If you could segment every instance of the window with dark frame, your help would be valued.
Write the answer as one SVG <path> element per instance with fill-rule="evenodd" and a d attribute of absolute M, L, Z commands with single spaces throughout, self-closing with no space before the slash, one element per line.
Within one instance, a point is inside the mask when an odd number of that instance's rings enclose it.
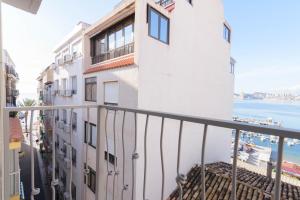
<path fill-rule="evenodd" d="M 95 193 L 96 185 L 96 171 L 89 167 L 88 166 L 89 172 L 87 179 L 87 181 L 85 178 L 85 182 L 87 185 L 91 190 L 91 191 Z"/>
<path fill-rule="evenodd" d="M 115 165 L 115 160 L 117 163 L 117 159 L 113 154 L 109 153 L 109 157 L 107 151 L 104 152 L 105 159 L 106 161 L 109 160 L 107 161 L 113 165 Z"/>
<path fill-rule="evenodd" d="M 71 91 L 72 89 L 72 94 L 77 94 L 77 76 L 72 76 L 71 79 L 71 85 L 72 83 L 71 87 L 72 85 Z"/>
<path fill-rule="evenodd" d="M 65 109 L 61 110 L 63 111 L 63 119 L 62 119 L 65 125 L 67 122 L 67 110 Z"/>
<path fill-rule="evenodd" d="M 72 196 L 72 200 L 76 200 L 76 187 L 74 183 L 72 182 L 71 192 Z"/>
<path fill-rule="evenodd" d="M 76 165 L 76 150 L 73 146 L 72 148 L 72 163 L 75 167 Z"/>
<path fill-rule="evenodd" d="M 148 5 L 148 12 L 147 16 L 148 28 L 148 35 L 153 38 L 158 40 L 166 44 L 169 44 L 169 35 L 170 23 L 168 18 L 159 12 L 155 9 Z"/>
<path fill-rule="evenodd" d="M 77 128 L 77 113 L 75 112 L 73 112 L 72 117 L 72 126 L 73 130 L 75 130 L 76 132 Z"/>
<path fill-rule="evenodd" d="M 89 101 L 96 102 L 97 92 L 97 81 L 96 77 L 89 77 L 91 78 L 86 78 L 85 81 L 85 101 Z"/>
<path fill-rule="evenodd" d="M 229 43 L 231 42 L 231 31 L 227 25 L 225 24 L 224 23 L 223 35 L 224 39 Z"/>
<path fill-rule="evenodd" d="M 97 129 L 95 124 L 89 123 L 85 121 L 85 125 L 84 126 L 85 130 L 84 135 L 84 143 L 88 143 L 91 146 L 95 148 L 96 148 L 97 142 Z M 89 127 L 89 131 L 88 129 Z"/>
<path fill-rule="evenodd" d="M 90 40 L 91 44 L 91 49 L 92 65 L 107 60 L 125 55 L 129 54 L 134 52 L 134 14 L 133 14 L 108 28 L 95 36 Z"/>

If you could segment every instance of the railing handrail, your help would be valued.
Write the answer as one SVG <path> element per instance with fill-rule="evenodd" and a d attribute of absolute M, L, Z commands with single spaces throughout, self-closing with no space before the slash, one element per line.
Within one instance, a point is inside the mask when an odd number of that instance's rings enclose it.
<path fill-rule="evenodd" d="M 263 133 L 263 134 L 296 139 L 300 139 L 300 130 L 297 129 L 285 128 L 269 125 L 262 125 L 250 124 L 242 122 L 233 121 L 220 119 L 207 118 L 195 116 L 193 116 L 163 112 L 153 111 L 141 109 L 128 108 L 115 106 L 94 104 L 89 105 L 68 105 L 46 106 L 20 107 L 5 107 L 4 110 L 11 112 L 27 111 L 38 110 L 45 110 L 64 109 L 68 109 L 75 108 L 73 109 L 88 108 L 96 108 L 99 106 L 103 108 L 106 108 L 110 110 L 124 111 L 154 116 L 161 117 L 178 120 L 181 120 L 194 123 L 202 124 L 206 124 L 210 126 L 221 127 L 223 128 L 234 129 L 253 132 Z"/>

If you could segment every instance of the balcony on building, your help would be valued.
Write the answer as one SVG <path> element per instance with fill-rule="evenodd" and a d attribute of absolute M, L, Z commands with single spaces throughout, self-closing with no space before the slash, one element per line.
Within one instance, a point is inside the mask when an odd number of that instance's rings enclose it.
<path fill-rule="evenodd" d="M 121 57 L 126 55 L 134 53 L 134 15 L 131 15 L 109 27 L 103 31 L 102 31 L 90 39 L 91 45 L 91 54 L 92 64 L 95 64 Z"/>
<path fill-rule="evenodd" d="M 12 65 L 5 64 L 5 68 L 7 76 L 13 78 L 18 79 L 19 78 L 18 74 L 15 69 Z"/>

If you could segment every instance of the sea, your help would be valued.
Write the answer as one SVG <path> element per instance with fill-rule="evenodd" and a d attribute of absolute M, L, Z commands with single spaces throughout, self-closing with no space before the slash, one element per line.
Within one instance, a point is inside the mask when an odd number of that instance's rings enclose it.
<path fill-rule="evenodd" d="M 265 120 L 271 117 L 273 121 L 281 122 L 282 127 L 300 130 L 300 102 L 282 102 L 276 101 L 254 100 L 235 100 L 234 105 L 234 116 L 241 118 L 252 118 L 261 120 Z M 288 146 L 286 142 L 284 145 L 284 150 L 283 159 L 287 161 L 295 163 L 300 165 L 300 144 L 292 146 Z M 267 140 L 263 142 L 258 138 L 252 138 L 252 140 L 256 145 L 268 147 L 272 147 L 272 152 L 271 159 L 276 161 L 277 149 L 277 144 L 272 144 Z"/>

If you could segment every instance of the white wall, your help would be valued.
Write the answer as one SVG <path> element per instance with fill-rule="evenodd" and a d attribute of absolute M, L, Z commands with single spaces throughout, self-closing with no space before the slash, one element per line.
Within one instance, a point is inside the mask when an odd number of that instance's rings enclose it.
<path fill-rule="evenodd" d="M 77 93 L 72 95 L 71 97 L 68 97 L 56 95 L 54 98 L 54 105 L 81 105 L 83 100 L 83 80 L 82 75 L 83 71 L 83 56 L 81 55 L 68 64 L 63 65 L 58 67 L 54 71 L 54 84 L 55 80 L 59 80 L 59 88 L 53 88 L 56 89 L 62 89 L 62 79 L 67 78 L 67 89 L 71 91 L 71 77 L 76 75 L 77 79 Z M 82 118 L 82 109 L 76 109 L 73 111 L 77 113 L 77 129 L 73 131 L 71 144 L 76 150 L 76 167 L 72 164 L 72 176 L 73 182 L 76 187 L 76 198 L 81 199 L 83 187 L 83 150 L 84 128 L 84 124 Z M 58 55 L 62 55 L 63 50 L 64 52 L 67 47 L 69 52 L 72 56 L 72 48 L 73 44 L 80 42 L 80 48 L 83 48 L 82 41 L 82 33 L 83 29 L 77 30 L 78 31 L 72 34 L 78 35 L 73 38 L 71 34 L 72 39 L 62 45 L 56 52 L 55 57 Z M 66 142 L 70 142 L 70 134 L 66 133 L 62 130 L 55 128 L 56 132 L 59 136 L 60 140 L 60 149 L 62 146 L 62 139 L 66 141 Z M 58 159 L 59 164 L 61 173 L 63 168 L 67 175 L 67 186 L 65 186 L 66 190 L 69 191 L 69 187 L 70 169 L 67 169 L 65 164 L 62 160 Z M 70 108 L 67 112 L 67 123 L 70 124 Z M 60 120 L 62 120 L 62 110 L 60 110 Z M 68 148 L 67 153 L 67 157 L 69 158 L 70 153 Z"/>
<path fill-rule="evenodd" d="M 141 0 L 136 2 L 135 44 L 136 50 L 135 59 L 139 69 L 138 108 L 203 117 L 223 119 L 231 119 L 232 112 L 233 76 L 229 73 L 230 53 L 230 44 L 223 39 L 223 25 L 225 21 L 222 2 L 218 0 L 193 1 L 192 7 L 187 1 L 176 1 L 175 8 L 171 13 L 154 4 L 152 0 Z M 161 119 L 150 119 L 150 124 L 148 141 L 150 152 L 148 159 L 148 170 L 147 193 L 146 198 L 153 199 L 160 199 L 161 175 L 160 153 L 159 144 Z M 166 120 L 164 136 L 164 156 L 166 173 L 165 198 L 175 189 L 177 149 L 179 121 Z M 184 123 L 180 172 L 185 174 L 195 163 L 201 163 L 201 146 L 203 126 Z M 231 136 L 230 131 L 209 127 L 206 152 L 206 162 L 221 161 L 229 161 L 230 156 Z M 170 45 L 165 44 L 148 36 L 148 25 L 146 21 L 146 12 L 147 2 L 170 19 Z M 141 199 L 143 182 L 143 143 L 144 119 L 139 119 L 139 151 L 141 155 L 138 160 L 137 181 L 137 194 L 136 199 Z"/>
<path fill-rule="evenodd" d="M 93 77 L 97 77 L 97 102 L 91 102 L 85 101 L 85 104 L 93 104 L 104 105 L 104 82 L 117 81 L 119 87 L 118 98 L 118 106 L 122 107 L 137 108 L 137 82 L 138 68 L 134 65 L 123 67 L 123 68 L 107 70 L 84 75 L 84 78 Z M 107 169 L 107 163 L 104 159 L 104 151 L 106 151 L 105 122 L 106 111 L 102 110 L 100 118 L 101 130 L 97 137 L 100 137 L 100 147 L 100 156 L 98 159 L 96 155 L 96 150 L 88 145 L 88 165 L 96 171 L 96 157 L 100 164 L 100 171 L 96 172 L 99 179 L 100 177 L 100 186 L 99 184 L 100 191 L 106 191 Z M 133 145 L 134 123 L 132 114 L 127 114 L 124 131 L 126 148 L 125 151 L 125 183 L 131 186 L 131 178 L 132 170 L 131 157 L 133 150 Z M 120 199 L 122 187 L 123 187 L 123 172 L 122 174 L 123 165 L 122 136 L 121 137 L 122 127 L 122 122 L 123 112 L 118 112 L 116 115 L 116 143 L 117 149 L 116 154 L 117 158 L 119 175 L 115 177 L 116 186 L 115 191 L 116 199 Z M 109 110 L 107 124 L 107 131 L 108 139 L 110 142 L 109 148 L 110 153 L 114 153 L 112 144 L 114 140 L 113 128 L 113 120 L 114 112 Z M 97 116 L 96 109 L 90 109 L 90 122 L 96 124 L 97 124 Z M 109 176 L 108 181 L 108 191 L 109 197 L 112 197 L 113 183 L 113 176 Z M 95 195 L 91 190 L 87 188 L 87 194 L 86 199 L 94 199 Z M 130 199 L 131 195 L 131 188 L 123 194 L 125 199 Z M 83 119 L 87 121 L 87 114 L 85 110 L 83 113 Z M 109 170 L 113 170 L 113 165 L 109 164 Z M 100 195 L 104 198 L 105 193 L 100 192 Z M 84 154 L 84 161 L 85 159 L 85 152 Z"/>

